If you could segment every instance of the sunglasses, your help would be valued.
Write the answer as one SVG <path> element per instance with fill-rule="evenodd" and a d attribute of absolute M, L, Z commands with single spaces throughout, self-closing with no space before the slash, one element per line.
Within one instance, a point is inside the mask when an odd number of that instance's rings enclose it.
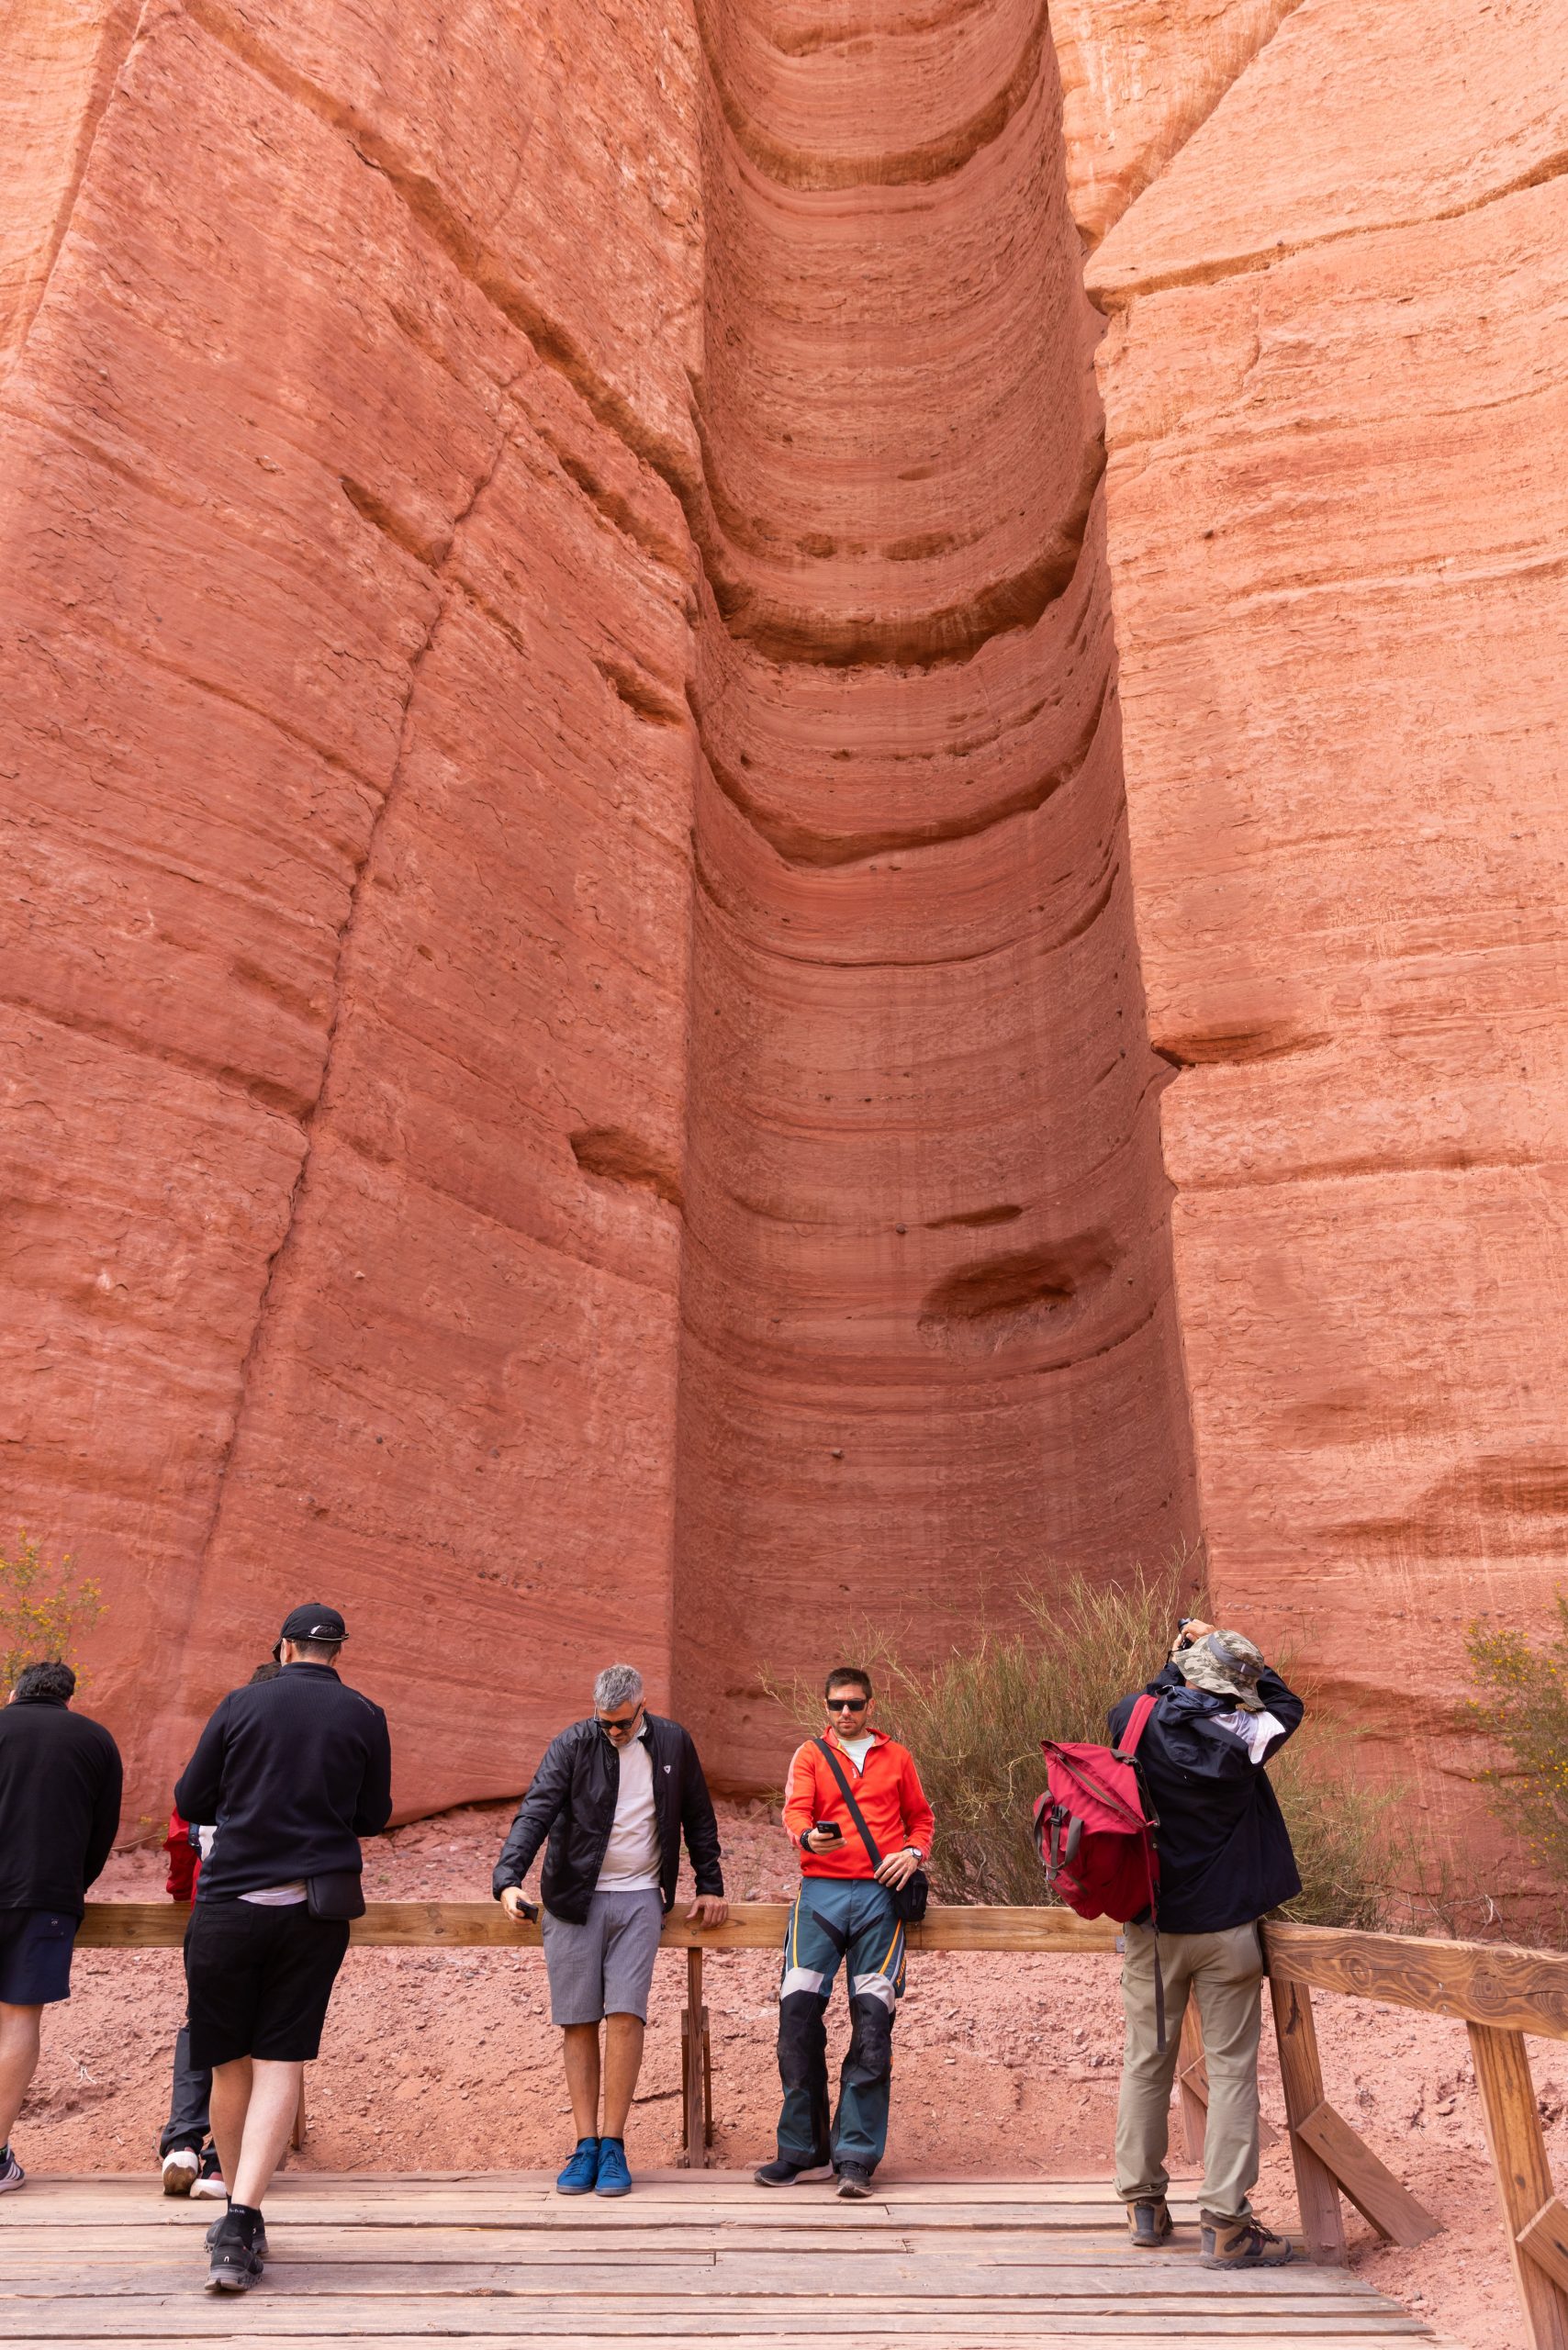
<path fill-rule="evenodd" d="M 827 1710 L 842 1710 L 857 1713 L 866 1710 L 869 1702 L 868 1698 L 828 1697 L 825 1701 Z"/>
<path fill-rule="evenodd" d="M 613 1734 L 631 1731 L 636 1725 L 642 1709 L 627 1718 L 609 1718 L 599 1716 L 599 1725 L 606 1732 Z"/>

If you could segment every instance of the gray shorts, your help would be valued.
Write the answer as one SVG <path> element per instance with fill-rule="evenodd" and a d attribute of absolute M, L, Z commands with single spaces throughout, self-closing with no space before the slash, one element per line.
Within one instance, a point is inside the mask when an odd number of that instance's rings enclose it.
<path fill-rule="evenodd" d="M 646 2020 L 648 1997 L 663 1922 L 663 1901 L 657 1889 L 593 1894 L 587 1920 L 578 1925 L 543 1912 L 542 1933 L 551 1994 L 551 2020 L 556 2027 L 597 2023 L 608 2013 L 626 2013 Z"/>

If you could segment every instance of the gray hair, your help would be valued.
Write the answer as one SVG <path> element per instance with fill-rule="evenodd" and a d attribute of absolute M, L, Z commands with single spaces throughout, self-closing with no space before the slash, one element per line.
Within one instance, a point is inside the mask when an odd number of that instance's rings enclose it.
<path fill-rule="evenodd" d="M 604 1667 L 596 1679 L 593 1695 L 596 1711 L 606 1711 L 643 1698 L 644 1686 L 643 1677 L 635 1667 L 622 1662 Z"/>

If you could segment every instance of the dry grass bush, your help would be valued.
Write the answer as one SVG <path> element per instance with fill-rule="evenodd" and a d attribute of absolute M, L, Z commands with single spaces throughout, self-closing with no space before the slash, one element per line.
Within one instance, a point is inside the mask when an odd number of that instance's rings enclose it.
<path fill-rule="evenodd" d="M 0 1693 L 7 1692 L 27 1664 L 53 1659 L 73 1663 L 76 1640 L 101 1615 L 104 1604 L 95 1583 L 75 1581 L 71 1557 L 53 1561 L 44 1558 L 39 1544 L 22 1530 L 0 1555 Z"/>
<path fill-rule="evenodd" d="M 1163 1571 L 1102 1585 L 1073 1574 L 1050 1590 L 1020 1594 L 1021 1630 L 967 1624 L 932 1658 L 929 1638 L 917 1649 L 907 1629 L 861 1621 L 841 1627 L 832 1661 L 862 1663 L 877 1684 L 879 1722 L 913 1751 L 938 1822 L 930 1872 L 943 1899 L 1036 1906 L 1049 1899 L 1031 1837 L 1032 1805 L 1046 1782 L 1040 1740 L 1103 1741 L 1109 1707 L 1160 1670 L 1182 1614 L 1203 1614 L 1198 1561 L 1182 1554 Z M 1309 1720 L 1269 1768 L 1291 1830 L 1305 1888 L 1286 1914 L 1305 1921 L 1367 1927 L 1378 1923 L 1403 1858 L 1394 1824 L 1395 1796 L 1362 1788 L 1344 1759 L 1344 1738 L 1316 1730 Z M 809 1731 L 822 1727 L 820 1684 L 773 1681 L 768 1686 Z"/>
<path fill-rule="evenodd" d="M 1466 1643 L 1475 1682 L 1482 1694 L 1469 1702 L 1473 1721 L 1508 1752 L 1510 1763 L 1482 1774 L 1498 1817 L 1516 1834 L 1531 1859 L 1559 1884 L 1568 1882 L 1568 1601 L 1560 1591 L 1556 1597 L 1557 1625 L 1545 1645 L 1534 1646 L 1518 1630 L 1471 1625 Z"/>

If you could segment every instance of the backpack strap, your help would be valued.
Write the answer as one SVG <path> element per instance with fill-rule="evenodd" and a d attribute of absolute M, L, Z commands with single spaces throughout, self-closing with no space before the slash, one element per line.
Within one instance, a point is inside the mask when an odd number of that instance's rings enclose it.
<path fill-rule="evenodd" d="M 824 1757 L 843 1796 L 853 1823 L 868 1854 L 873 1871 L 880 1864 L 881 1855 L 868 1830 L 837 1757 L 824 1738 L 818 1737 L 814 1742 Z"/>
<path fill-rule="evenodd" d="M 1113 1750 L 1116 1761 L 1130 1761 L 1134 1758 L 1144 1731 L 1159 1700 L 1157 1695 L 1145 1694 L 1137 1698 L 1119 1745 Z"/>

